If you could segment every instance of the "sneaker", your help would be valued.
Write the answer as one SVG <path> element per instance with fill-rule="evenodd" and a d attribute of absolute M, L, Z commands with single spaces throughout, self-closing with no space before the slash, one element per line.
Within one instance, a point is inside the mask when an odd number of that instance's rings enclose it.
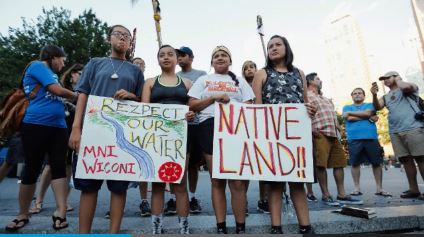
<path fill-rule="evenodd" d="M 179 233 L 182 234 L 190 234 L 189 229 L 188 218 L 186 217 L 178 217 L 179 224 L 180 228 Z"/>
<path fill-rule="evenodd" d="M 107 211 L 104 217 L 104 218 L 109 219 L 110 219 L 110 211 Z"/>
<path fill-rule="evenodd" d="M 307 196 L 307 200 L 312 202 L 312 201 L 316 202 L 319 200 L 313 195 L 315 194 L 308 194 Z"/>
<path fill-rule="evenodd" d="M 339 206 L 339 202 L 334 201 L 332 197 L 330 196 L 326 198 L 322 198 L 322 202 L 325 202 L 323 203 L 329 206 Z"/>
<path fill-rule="evenodd" d="M 162 234 L 164 233 L 163 229 L 163 225 L 162 221 L 163 221 L 161 214 L 160 216 L 152 216 L 152 234 Z"/>
<path fill-rule="evenodd" d="M 399 196 L 402 198 L 417 198 L 421 195 L 420 194 L 419 192 L 415 193 L 408 190 L 409 191 L 403 192 L 404 193 Z"/>
<path fill-rule="evenodd" d="M 227 234 L 227 229 L 225 228 L 217 228 L 217 234 Z"/>
<path fill-rule="evenodd" d="M 278 228 L 272 227 L 270 233 L 271 234 L 283 234 L 282 228 L 280 227 Z"/>
<path fill-rule="evenodd" d="M 355 199 L 348 195 L 347 194 L 344 198 L 338 197 L 337 196 L 337 201 L 342 204 L 361 205 L 363 204 L 363 201 L 358 199 Z"/>
<path fill-rule="evenodd" d="M 166 204 L 166 206 L 164 210 L 164 214 L 167 215 L 175 215 L 176 213 L 176 202 L 171 198 Z"/>
<path fill-rule="evenodd" d="M 146 200 L 142 200 L 142 201 L 139 206 L 141 213 L 139 214 L 143 217 L 150 216 L 151 212 L 150 206 L 148 201 Z"/>
<path fill-rule="evenodd" d="M 266 214 L 270 213 L 269 210 L 269 205 L 267 200 L 259 200 L 258 203 L 257 210 L 264 213 L 268 213 Z"/>
<path fill-rule="evenodd" d="M 190 211 L 190 213 L 195 214 L 202 212 L 200 211 L 202 210 L 200 205 L 198 199 L 197 199 L 194 197 L 192 197 L 189 203 Z"/>

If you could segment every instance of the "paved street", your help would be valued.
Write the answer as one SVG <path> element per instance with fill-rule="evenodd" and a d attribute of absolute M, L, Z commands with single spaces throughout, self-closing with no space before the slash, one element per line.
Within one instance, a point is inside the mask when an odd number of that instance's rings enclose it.
<path fill-rule="evenodd" d="M 423 201 L 399 198 L 400 193 L 407 189 L 406 179 L 405 174 L 398 168 L 390 168 L 386 171 L 383 170 L 383 185 L 385 190 L 393 194 L 393 198 L 385 198 L 374 195 L 375 191 L 375 184 L 372 173 L 372 167 L 364 167 L 361 171 L 362 191 L 364 195 L 359 197 L 364 200 L 364 207 L 395 207 L 417 205 L 423 205 Z M 2 204 L 0 210 L 1 216 L 12 216 L 16 215 L 18 208 L 18 190 L 17 179 L 6 179 L 1 184 L 0 200 Z M 208 172 L 201 172 L 197 195 L 200 200 L 204 212 L 196 216 L 210 220 L 214 215 L 210 197 L 210 184 Z M 138 189 L 130 189 L 128 192 L 127 203 L 124 218 L 131 218 L 150 219 L 146 217 L 142 218 L 138 217 L 139 211 L 138 206 L 140 202 L 139 199 Z M 267 214 L 259 214 L 256 209 L 258 197 L 258 181 L 251 181 L 248 194 L 249 209 L 249 213 L 254 214 L 265 215 Z M 109 206 L 109 194 L 105 185 L 104 185 L 99 195 L 96 218 L 102 219 Z M 55 207 L 53 196 L 50 188 L 44 202 L 43 211 L 32 219 L 39 217 L 44 219 L 50 217 Z M 71 194 L 71 205 L 77 209 L 67 215 L 72 218 L 78 217 L 78 210 L 79 192 L 74 190 Z M 332 210 L 337 208 L 326 206 L 320 202 L 309 202 L 311 211 L 315 212 L 325 210 Z M 345 171 L 345 182 L 346 190 L 349 194 L 353 188 L 352 180 L 349 167 Z M 329 184 L 331 192 L 335 198 L 336 194 L 335 185 L 331 170 L 329 170 Z M 314 184 L 313 187 L 315 193 L 318 198 L 321 196 L 318 184 Z M 424 182 L 419 178 L 420 191 L 424 192 Z M 4 226 L 8 223 L 3 217 L 0 223 L 0 227 Z M 231 214 L 231 207 L 228 201 L 228 214 Z M 227 200 L 230 195 L 227 189 Z"/>

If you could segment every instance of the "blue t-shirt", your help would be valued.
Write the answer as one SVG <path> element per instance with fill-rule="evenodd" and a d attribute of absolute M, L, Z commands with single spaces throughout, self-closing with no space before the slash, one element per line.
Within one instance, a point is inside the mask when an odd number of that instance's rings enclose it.
<path fill-rule="evenodd" d="M 85 66 L 81 77 L 76 86 L 76 91 L 89 95 L 93 95 L 107 97 L 113 97 L 118 90 L 123 89 L 139 97 L 141 94 L 144 81 L 144 77 L 140 68 L 126 61 L 106 57 L 104 58 L 94 58 Z M 119 77 L 113 80 L 111 77 L 115 72 Z M 114 71 L 115 68 L 118 71 Z"/>
<path fill-rule="evenodd" d="M 362 139 L 376 139 L 378 138 L 377 131 L 375 123 L 372 122 L 368 119 L 364 119 L 357 121 L 349 121 L 345 119 L 345 123 L 347 139 L 349 140 Z M 376 111 L 371 103 L 364 103 L 360 105 L 347 105 L 343 107 L 343 113 L 347 112 L 364 111 L 369 110 Z"/>
<path fill-rule="evenodd" d="M 35 61 L 28 67 L 23 79 L 24 90 L 27 95 L 35 88 L 37 84 L 41 84 L 42 86 L 34 98 L 30 100 L 29 104 L 22 122 L 26 123 L 49 126 L 53 127 L 66 128 L 64 105 L 63 98 L 52 94 L 47 90 L 47 86 L 53 84 L 59 84 L 58 77 L 47 65 L 40 61 Z"/>

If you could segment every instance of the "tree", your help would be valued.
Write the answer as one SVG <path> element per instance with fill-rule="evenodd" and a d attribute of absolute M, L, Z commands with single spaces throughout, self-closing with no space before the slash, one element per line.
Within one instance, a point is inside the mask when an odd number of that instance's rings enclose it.
<path fill-rule="evenodd" d="M 69 10 L 54 7 L 50 10 L 43 9 L 42 13 L 34 23 L 23 18 L 22 28 L 9 28 L 9 35 L 5 36 L 0 33 L 0 72 L 0 98 L 3 98 L 10 89 L 19 85 L 18 79 L 27 63 L 37 59 L 41 48 L 48 44 L 55 44 L 63 48 L 67 55 L 66 68 L 76 63 L 81 63 L 85 64 L 93 57 L 102 57 L 108 55 L 110 47 L 106 41 L 108 27 L 107 23 L 101 22 L 95 15 L 91 9 L 85 11 L 76 18 L 71 19 Z"/>

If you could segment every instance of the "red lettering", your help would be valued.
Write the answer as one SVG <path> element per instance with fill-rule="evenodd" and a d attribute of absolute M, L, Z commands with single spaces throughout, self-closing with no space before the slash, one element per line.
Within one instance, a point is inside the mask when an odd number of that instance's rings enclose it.
<path fill-rule="evenodd" d="M 105 173 L 108 174 L 109 174 L 111 170 L 107 168 L 110 164 L 110 162 L 106 162 L 104 166 Z"/>
<path fill-rule="evenodd" d="M 104 172 L 104 169 L 102 169 L 103 162 L 96 162 L 97 164 L 97 168 L 96 173 Z"/>
<path fill-rule="evenodd" d="M 87 146 L 83 148 L 85 149 L 84 150 L 83 157 L 86 157 L 86 154 L 89 153 L 93 153 L 95 159 L 97 157 L 94 147 L 95 146 L 91 146 L 89 149 Z"/>
<path fill-rule="evenodd" d="M 109 154 L 108 152 L 107 157 L 117 157 L 117 155 L 113 154 L 113 150 L 115 147 L 115 145 L 107 145 L 109 146 L 105 146 L 109 149 Z"/>
<path fill-rule="evenodd" d="M 134 169 L 133 171 L 133 166 L 134 168 L 135 163 L 128 163 L 127 165 L 129 166 L 129 170 L 128 173 L 131 174 L 135 174 Z"/>
<path fill-rule="evenodd" d="M 240 107 L 240 111 L 239 116 L 237 121 L 237 125 L 235 130 L 235 134 L 237 134 L 239 127 L 241 123 L 241 120 L 243 120 L 243 122 L 248 139 L 249 137 L 250 139 L 249 131 L 247 126 L 245 112 L 244 113 L 244 108 L 242 107 Z"/>
<path fill-rule="evenodd" d="M 253 167 L 252 167 L 251 163 L 251 159 L 250 154 L 248 149 L 248 145 L 246 141 L 244 143 L 242 155 L 242 159 L 240 165 L 240 170 L 239 175 L 241 176 L 243 172 L 244 166 L 249 166 L 251 171 L 251 174 L 254 175 Z M 246 157 L 248 158 L 248 163 L 245 163 Z"/>
<path fill-rule="evenodd" d="M 99 145 L 97 148 L 97 156 L 106 157 L 107 151 L 107 146 L 102 149 L 101 145 L 100 147 Z"/>
<path fill-rule="evenodd" d="M 223 148 L 223 140 L 221 137 L 219 140 L 219 145 L 220 157 L 219 155 L 220 163 L 220 173 L 237 173 L 237 171 L 231 170 L 225 170 L 224 165 Z"/>
<path fill-rule="evenodd" d="M 93 166 L 87 166 L 87 165 L 84 159 L 82 159 L 83 164 L 87 175 L 88 174 L 91 172 L 93 175 L 95 171 L 95 168 L 97 162 L 97 159 L 95 159 L 94 164 Z"/>
<path fill-rule="evenodd" d="M 264 110 L 265 120 L 265 135 L 268 140 L 269 135 L 268 126 L 267 109 L 266 107 L 248 107 L 245 109 L 249 109 L 253 110 L 254 114 L 253 113 L 254 125 L 255 138 L 258 139 L 257 119 L 257 110 Z"/>
<path fill-rule="evenodd" d="M 229 119 L 227 119 L 226 114 L 224 108 L 224 104 L 219 104 L 220 117 L 219 120 L 219 132 L 222 132 L 223 130 L 223 124 L 225 123 L 227 130 L 229 134 L 233 134 L 234 132 L 234 110 L 234 105 L 232 104 L 229 105 L 230 109 L 229 115 Z"/>
<path fill-rule="evenodd" d="M 279 163 L 280 172 L 282 176 L 288 175 L 294 170 L 295 166 L 295 160 L 293 154 L 290 150 L 289 148 L 278 142 L 277 143 L 277 148 Z M 284 172 L 283 169 L 281 162 L 281 155 L 280 148 L 283 149 L 292 163 L 292 167 L 288 172 Z"/>
<path fill-rule="evenodd" d="M 273 107 L 269 107 L 271 115 L 271 119 L 272 121 L 274 134 L 277 140 L 281 139 L 280 138 L 280 130 L 282 107 L 279 107 L 278 110 L 278 119 L 276 123 L 273 110 Z"/>
<path fill-rule="evenodd" d="M 259 160 L 259 156 L 263 160 L 268 168 L 274 175 L 276 174 L 274 161 L 274 157 L 272 149 L 272 143 L 270 142 L 268 143 L 269 147 L 270 155 L 270 160 L 267 160 L 265 156 L 258 146 L 254 140 L 253 144 L 254 150 L 259 172 L 259 174 L 262 174 L 262 169 Z"/>
<path fill-rule="evenodd" d="M 297 120 L 289 120 L 288 117 L 288 111 L 291 110 L 297 110 L 297 108 L 295 107 L 285 107 L 285 123 L 286 139 L 289 140 L 297 140 L 301 139 L 301 137 L 295 136 L 289 136 L 288 133 L 288 123 L 299 123 L 299 121 Z"/>

